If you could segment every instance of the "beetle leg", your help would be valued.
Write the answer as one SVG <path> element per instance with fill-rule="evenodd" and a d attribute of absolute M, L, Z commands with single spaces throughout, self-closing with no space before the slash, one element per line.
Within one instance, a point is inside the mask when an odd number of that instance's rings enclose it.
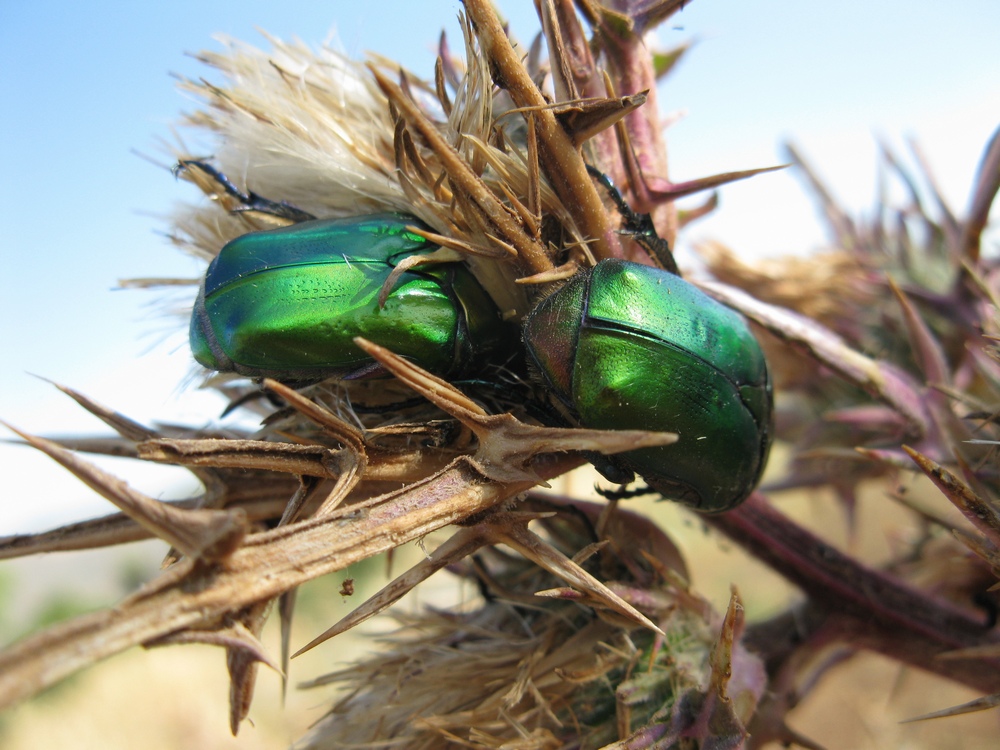
<path fill-rule="evenodd" d="M 340 375 L 339 379 L 344 381 L 361 380 L 371 378 L 384 377 L 389 373 L 380 363 L 372 361 L 361 365 L 347 373 Z"/>
<path fill-rule="evenodd" d="M 614 457 L 598 453 L 589 453 L 585 456 L 599 474 L 608 481 L 618 485 L 626 485 L 630 483 L 634 480 L 635 476 L 634 472 L 622 466 L 620 462 L 616 461 Z"/>
<path fill-rule="evenodd" d="M 173 171 L 175 176 L 182 171 L 195 167 L 208 175 L 229 195 L 239 201 L 242 205 L 236 208 L 234 212 L 254 211 L 284 219 L 297 223 L 316 219 L 317 217 L 284 201 L 276 202 L 258 195 L 252 191 L 243 192 L 223 173 L 206 162 L 194 160 L 179 160 Z"/>
<path fill-rule="evenodd" d="M 616 206 L 623 220 L 624 227 L 623 232 L 634 239 L 662 269 L 675 275 L 680 275 L 675 259 L 667 241 L 659 236 L 649 213 L 639 214 L 630 207 L 619 190 L 605 173 L 588 164 L 587 169 L 588 173 L 602 185 Z"/>
<path fill-rule="evenodd" d="M 595 486 L 595 491 L 601 496 L 609 500 L 624 500 L 658 493 L 647 485 L 643 485 L 629 490 L 625 486 L 621 486 L 617 489 L 609 489 Z"/>
<path fill-rule="evenodd" d="M 270 391 L 258 390 L 249 391 L 230 401 L 221 414 L 219 419 L 223 419 L 245 405 L 258 400 L 265 399 L 271 403 L 276 408 L 284 406 L 284 403 L 280 401 Z"/>

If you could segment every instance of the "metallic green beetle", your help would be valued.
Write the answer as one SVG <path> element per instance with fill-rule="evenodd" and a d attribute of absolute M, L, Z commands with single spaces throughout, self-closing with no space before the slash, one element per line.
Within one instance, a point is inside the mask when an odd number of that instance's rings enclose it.
<path fill-rule="evenodd" d="M 674 445 L 630 451 L 613 458 L 614 465 L 639 473 L 655 491 L 709 513 L 728 510 L 746 498 L 758 482 L 768 455 L 772 428 L 772 392 L 765 358 L 743 317 L 670 272 L 620 260 L 604 260 L 540 302 L 524 321 L 523 331 L 529 364 L 549 392 L 556 397 L 555 405 L 571 419 L 589 428 L 670 431 L 680 434 Z"/>
<path fill-rule="evenodd" d="M 489 359 L 510 337 L 494 303 L 462 263 L 444 263 L 415 268 L 402 274 L 381 308 L 377 301 L 380 290 L 397 263 L 406 256 L 431 252 L 439 247 L 405 228 L 421 224 L 414 217 L 398 214 L 378 214 L 344 219 L 304 221 L 281 229 L 246 234 L 228 243 L 210 265 L 193 311 L 189 340 L 196 360 L 207 368 L 255 377 L 267 376 L 285 380 L 314 380 L 331 376 L 351 378 L 378 372 L 376 365 L 351 340 L 358 335 L 368 338 L 444 377 L 462 374 Z"/>

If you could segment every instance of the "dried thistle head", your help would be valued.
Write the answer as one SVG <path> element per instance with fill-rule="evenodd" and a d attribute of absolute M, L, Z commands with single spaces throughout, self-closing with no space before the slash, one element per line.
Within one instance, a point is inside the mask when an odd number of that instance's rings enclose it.
<path fill-rule="evenodd" d="M 627 622 L 607 611 L 586 608 L 578 595 L 540 568 L 506 549 L 491 547 L 453 567 L 453 571 L 474 581 L 485 599 L 460 611 L 435 611 L 399 617 L 399 630 L 385 638 L 387 648 L 369 658 L 309 682 L 307 688 L 340 683 L 347 693 L 298 745 L 316 750 L 349 746 L 433 748 L 448 742 L 473 742 L 482 747 L 557 748 L 599 748 L 629 736 L 634 747 L 667 746 L 682 739 L 694 744 L 711 736 L 740 742 L 763 683 L 763 668 L 739 646 L 740 615 L 722 631 L 708 604 L 685 589 L 678 567 L 680 553 L 651 522 L 626 510 L 609 514 L 606 507 L 536 496 L 522 507 L 523 519 L 538 513 L 539 532 L 552 547 L 577 556 L 578 562 L 663 623 L 665 635 L 630 628 Z M 730 674 L 717 672 L 723 664 L 732 665 Z M 600 528 L 603 542 L 592 544 Z"/>
<path fill-rule="evenodd" d="M 520 397 L 524 372 L 489 371 L 502 387 L 476 398 L 370 341 L 357 342 L 394 380 L 255 385 L 227 375 L 209 379 L 237 408 L 264 417 L 259 431 L 150 429 L 66 389 L 121 436 L 115 443 L 57 442 L 23 436 L 115 502 L 123 515 L 7 544 L 6 553 L 92 546 L 157 535 L 172 546 L 163 576 L 113 610 L 82 618 L 0 653 L 0 702 L 11 702 L 127 645 L 206 642 L 225 647 L 232 685 L 230 722 L 234 733 L 248 713 L 259 662 L 287 671 L 289 649 L 274 659 L 257 639 L 276 601 L 287 635 L 293 591 L 302 583 L 454 524 L 461 526 L 431 554 L 308 645 L 307 649 L 383 611 L 432 573 L 450 567 L 488 592 L 476 611 L 418 616 L 389 652 L 326 679 L 362 683 L 307 740 L 317 747 L 357 741 L 435 746 L 445 738 L 497 747 L 740 745 L 766 688 L 776 695 L 753 720 L 757 736 L 800 741 L 782 724 L 798 648 L 823 649 L 826 632 L 977 686 L 992 687 L 992 674 L 969 666 L 943 667 L 936 657 L 956 644 L 978 642 L 967 613 L 948 613 L 804 532 L 755 496 L 736 512 L 708 520 L 799 583 L 821 615 L 802 638 L 783 621 L 758 627 L 754 641 L 771 668 L 766 684 L 759 660 L 741 647 L 742 612 L 735 594 L 727 614 L 718 618 L 683 584 L 683 565 L 659 531 L 609 502 L 601 512 L 568 501 L 542 500 L 534 490 L 595 456 L 667 444 L 671 434 L 541 427 Z M 581 268 L 612 257 L 671 264 L 670 252 L 642 231 L 619 232 L 625 210 L 586 167 L 597 166 L 670 245 L 682 221 L 673 200 L 753 173 L 737 172 L 672 184 L 655 103 L 656 69 L 644 33 L 684 4 L 678 0 L 603 6 L 539 4 L 548 57 L 514 48 L 489 4 L 468 0 L 464 63 L 443 42 L 433 84 L 381 57 L 362 65 L 334 53 L 276 41 L 268 54 L 234 42 L 226 54 L 203 56 L 225 78 L 221 84 L 185 83 L 205 104 L 188 121 L 213 133 L 219 146 L 211 158 L 178 152 L 181 173 L 213 200 L 178 213 L 173 232 L 176 242 L 208 261 L 233 237 L 307 216 L 337 217 L 382 210 L 403 211 L 423 221 L 440 251 L 418 262 L 460 261 L 470 268 L 507 319 L 517 322 L 560 282 Z M 808 356 L 811 378 L 782 378 L 794 394 L 777 429 L 801 450 L 786 486 L 830 485 L 849 497 L 860 478 L 898 469 L 907 439 L 931 457 L 923 466 L 980 521 L 966 545 L 991 566 L 997 561 L 990 465 L 975 462 L 964 484 L 940 472 L 939 458 L 964 468 L 971 423 L 993 437 L 996 350 L 970 347 L 980 328 L 995 332 L 995 268 L 978 253 L 978 238 L 995 186 L 985 176 L 968 221 L 940 224 L 948 253 L 878 255 L 843 221 L 851 241 L 816 265 L 753 271 L 719 254 L 717 277 L 752 289 L 764 302 L 717 282 L 704 288 Z M 66 447 L 109 452 L 186 466 L 204 483 L 204 494 L 178 506 L 156 502 L 87 464 Z M 895 321 L 912 341 L 912 356 L 894 335 L 879 345 L 889 288 L 896 297 Z M 900 291 L 886 281 L 886 267 L 922 264 L 929 259 Z M 933 285 L 935 263 L 947 260 L 948 285 Z M 925 324 L 910 295 L 940 318 Z M 831 277 L 849 286 L 839 298 L 826 288 Z M 816 414 L 837 406 L 828 424 L 817 424 Z M 469 690 L 472 674 L 491 676 Z"/>
<path fill-rule="evenodd" d="M 257 639 L 277 598 L 287 629 L 290 597 L 297 584 L 458 522 L 464 525 L 423 564 L 408 572 L 315 642 L 375 615 L 440 567 L 459 565 L 477 551 L 500 566 L 492 574 L 502 588 L 529 602 L 541 585 L 558 600 L 516 615 L 490 601 L 479 614 L 500 641 L 517 621 L 530 626 L 544 644 L 519 655 L 538 659 L 573 632 L 587 633 L 567 661 L 594 675 L 618 673 L 631 690 L 655 692 L 659 701 L 623 698 L 617 721 L 594 725 L 602 742 L 647 731 L 739 738 L 763 687 L 758 663 L 738 647 L 739 606 L 719 621 L 677 581 L 679 562 L 661 560 L 665 539 L 642 558 L 627 548 L 649 530 L 633 520 L 629 540 L 617 533 L 616 503 L 583 534 L 569 510 L 561 507 L 558 520 L 523 511 L 516 501 L 533 488 L 584 462 L 584 456 L 662 445 L 676 436 L 635 430 L 610 432 L 536 426 L 514 396 L 472 400 L 459 390 L 369 341 L 359 345 L 399 382 L 321 382 L 297 389 L 265 380 L 271 403 L 252 385 L 224 376 L 210 380 L 239 408 L 265 415 L 263 427 L 254 433 L 151 430 L 67 390 L 121 435 L 113 449 L 139 458 L 188 466 L 205 484 L 205 494 L 178 509 L 143 496 L 48 440 L 23 436 L 114 501 L 127 517 L 75 530 L 77 546 L 152 533 L 172 546 L 164 578 L 111 613 L 19 645 L 5 656 L 3 696 L 10 701 L 30 691 L 39 674 L 50 680 L 130 644 L 204 641 L 225 646 L 232 683 L 231 722 L 234 733 L 249 710 L 258 663 L 287 669 L 287 653 L 278 661 L 266 654 Z M 323 218 L 386 210 L 404 211 L 422 221 L 441 250 L 420 262 L 462 259 L 507 318 L 516 322 L 559 281 L 603 258 L 672 261 L 666 248 L 657 259 L 648 255 L 649 242 L 619 235 L 620 207 L 586 168 L 592 164 L 620 184 L 635 210 L 652 215 L 663 238 L 672 241 L 676 225 L 673 198 L 751 174 L 735 173 L 677 185 L 669 183 L 655 106 L 646 106 L 657 77 L 642 34 L 681 5 L 673 2 L 632 11 L 585 7 L 591 39 L 571 7 L 551 5 L 541 8 L 549 60 L 515 51 L 488 3 L 467 2 L 464 64 L 443 45 L 433 85 L 381 57 L 362 64 L 330 52 L 277 42 L 268 54 L 234 42 L 227 54 L 202 57 L 225 78 L 223 84 L 185 83 L 205 104 L 188 122 L 213 133 L 219 146 L 210 160 L 178 152 L 179 172 L 212 200 L 179 212 L 171 236 L 189 252 L 209 260 L 232 238 L 308 215 Z M 519 697 L 537 705 L 522 708 L 547 732 L 581 714 L 591 697 L 574 697 L 576 682 L 553 672 L 544 678 L 556 692 Z M 656 661 L 664 631 L 674 637 L 655 690 L 632 673 L 639 652 Z M 32 539 L 31 549 L 58 549 L 66 538 L 65 531 Z M 616 665 L 591 653 L 603 641 L 627 656 Z M 734 661 L 738 699 L 734 710 L 727 691 Z M 499 542 L 514 549 L 515 559 L 488 550 Z M 723 728 L 702 726 L 721 715 Z M 563 717 L 549 721 L 556 702 Z M 491 710 L 514 706 L 483 702 Z M 514 675 L 527 669 L 518 657 Z"/>

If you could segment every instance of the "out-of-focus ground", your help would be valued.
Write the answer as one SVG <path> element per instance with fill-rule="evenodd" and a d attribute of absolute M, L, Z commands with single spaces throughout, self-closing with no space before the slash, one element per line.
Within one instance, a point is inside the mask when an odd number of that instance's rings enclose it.
<path fill-rule="evenodd" d="M 343 666 L 377 644 L 375 634 L 394 627 L 384 616 L 315 649 L 292 663 L 289 691 L 282 706 L 280 677 L 262 666 L 250 719 L 234 739 L 228 732 L 228 684 L 223 651 L 207 646 L 176 646 L 148 651 L 136 649 L 108 660 L 0 716 L 0 749 L 15 750 L 46 748 L 171 750 L 182 748 L 285 749 L 331 706 L 334 689 L 298 690 L 296 683 Z M 967 689 L 865 653 L 831 670 L 824 680 L 789 717 L 791 727 L 830 750 L 910 749 L 989 750 L 1000 747 L 1000 710 L 902 725 L 900 721 L 971 700 L 979 696 Z M 0 620 L 5 641 L 54 599 L 112 604 L 135 578 L 153 573 L 162 550 L 154 542 L 110 552 L 69 553 L 0 564 L 0 578 L 6 581 L 8 610 Z M 697 519 L 669 504 L 638 498 L 627 506 L 654 515 L 684 551 L 696 590 L 724 608 L 732 583 L 738 586 L 751 618 L 774 614 L 797 595 L 782 580 L 723 540 L 708 534 Z M 782 509 L 823 532 L 827 539 L 869 561 L 883 561 L 917 530 L 911 516 L 884 495 L 884 490 L 874 486 L 861 499 L 853 540 L 849 535 L 842 510 L 829 497 L 796 495 L 779 499 Z M 311 639 L 386 581 L 386 561 L 376 560 L 311 584 L 301 592 L 293 636 L 293 649 Z M 408 607 L 472 598 L 475 592 L 440 573 L 403 602 Z M 596 474 L 582 471 L 556 491 L 592 498 Z M 414 545 L 396 554 L 392 572 L 398 573 L 424 553 Z M 270 622 L 263 639 L 273 655 L 279 652 L 277 621 Z M 356 595 L 345 599 L 338 592 L 344 577 L 356 579 Z M 946 511 L 930 489 L 915 487 L 939 513 Z"/>

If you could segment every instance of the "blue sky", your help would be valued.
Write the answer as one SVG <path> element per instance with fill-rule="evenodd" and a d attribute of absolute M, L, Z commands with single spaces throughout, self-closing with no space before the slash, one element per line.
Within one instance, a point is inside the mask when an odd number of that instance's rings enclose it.
<path fill-rule="evenodd" d="M 117 279 L 144 276 L 197 276 L 204 268 L 176 252 L 162 236 L 165 215 L 176 202 L 195 197 L 193 189 L 135 154 L 161 155 L 158 143 L 194 103 L 176 91 L 172 73 L 196 77 L 210 73 L 185 53 L 219 48 L 212 35 L 224 34 L 267 47 L 258 30 L 315 44 L 330 40 L 355 57 L 369 49 L 395 58 L 419 74 L 431 75 L 436 40 L 442 26 L 456 35 L 456 0 L 386 0 L 376 3 L 192 0 L 140 3 L 94 0 L 88 3 L 0 0 L 0 143 L 5 144 L 0 203 L 5 219 L 0 237 L 0 314 L 0 418 L 38 433 L 102 431 L 102 426 L 29 372 L 67 384 L 138 419 L 206 423 L 219 413 L 221 402 L 183 382 L 191 371 L 183 320 L 166 315 L 155 293 L 116 290 Z M 800 144 L 846 203 L 862 211 L 873 201 L 876 137 L 901 146 L 904 134 L 918 137 L 955 209 L 962 211 L 981 148 L 1000 121 L 1000 60 L 995 51 L 1000 5 L 993 0 L 972 0 L 951 4 L 896 0 L 805 3 L 788 0 L 695 0 L 658 33 L 662 47 L 694 38 L 698 44 L 661 93 L 661 109 L 687 113 L 668 133 L 674 179 L 778 163 L 780 142 L 790 137 Z M 796 177 L 778 173 L 724 188 L 719 215 L 692 230 L 691 238 L 718 238 L 745 254 L 801 253 L 822 245 L 825 236 Z M 102 513 L 110 508 L 53 465 L 24 448 L 0 445 L 0 465 L 5 481 L 0 510 L 0 535 Z M 531 1 L 499 1 L 517 36 L 528 42 L 537 27 Z M 113 461 L 106 464 L 154 494 L 169 482 L 161 471 L 136 471 Z"/>

